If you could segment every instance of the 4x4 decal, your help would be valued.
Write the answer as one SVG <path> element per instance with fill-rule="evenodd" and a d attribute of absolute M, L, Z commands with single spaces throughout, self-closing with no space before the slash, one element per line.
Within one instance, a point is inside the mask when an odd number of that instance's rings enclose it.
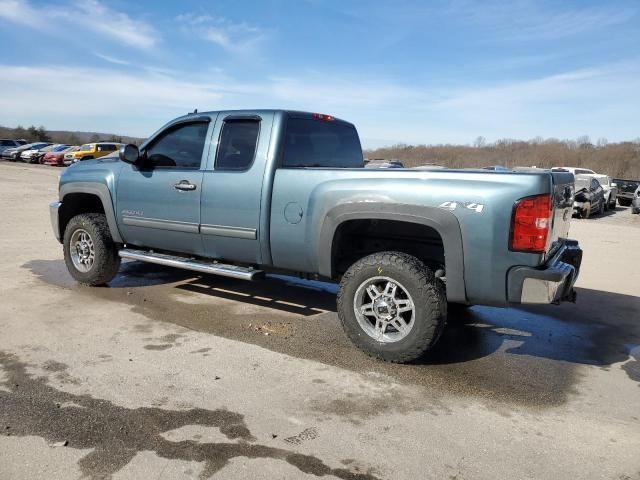
<path fill-rule="evenodd" d="M 477 213 L 482 213 L 485 205 L 473 202 L 446 201 L 440 204 L 439 207 L 453 211 L 459 208 L 465 208 L 476 212 Z"/>

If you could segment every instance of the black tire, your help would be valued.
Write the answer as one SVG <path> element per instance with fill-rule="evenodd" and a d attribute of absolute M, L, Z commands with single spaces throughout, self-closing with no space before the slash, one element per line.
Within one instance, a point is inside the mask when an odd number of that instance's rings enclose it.
<path fill-rule="evenodd" d="M 95 158 L 92 156 L 85 156 L 81 158 L 81 161 L 90 160 Z"/>
<path fill-rule="evenodd" d="M 111 236 L 105 215 L 96 213 L 78 214 L 70 220 L 65 229 L 63 243 L 64 257 L 67 268 L 72 277 L 80 283 L 93 286 L 104 285 L 115 277 L 119 269 L 121 260 L 118 254 L 118 250 Z M 88 271 L 84 272 L 75 267 L 71 252 L 71 240 L 74 232 L 81 229 L 88 233 L 93 243 L 95 257 L 92 265 Z"/>
<path fill-rule="evenodd" d="M 615 210 L 616 208 L 616 199 L 614 198 L 609 204 L 609 210 Z"/>
<path fill-rule="evenodd" d="M 381 252 L 364 257 L 352 265 L 343 276 L 338 290 L 337 303 L 338 314 L 345 332 L 353 343 L 370 356 L 386 361 L 397 363 L 407 363 L 419 358 L 435 345 L 446 324 L 447 306 L 445 291 L 442 282 L 436 279 L 432 271 L 420 260 L 410 255 L 399 252 Z M 354 302 L 359 287 L 369 279 L 383 276 L 403 286 L 414 302 L 414 314 L 412 326 L 404 338 L 393 342 L 382 342 L 369 335 L 360 325 L 355 313 Z"/>
<path fill-rule="evenodd" d="M 624 198 L 618 198 L 618 202 L 621 206 L 625 206 L 627 207 L 631 205 L 632 201 L 632 200 Z"/>

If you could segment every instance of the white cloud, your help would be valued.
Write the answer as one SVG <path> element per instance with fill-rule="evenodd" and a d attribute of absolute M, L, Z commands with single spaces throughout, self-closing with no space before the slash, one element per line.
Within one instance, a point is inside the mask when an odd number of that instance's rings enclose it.
<path fill-rule="evenodd" d="M 133 19 L 125 13 L 111 9 L 96 0 L 86 0 L 60 6 L 35 7 L 26 0 L 0 0 L 0 17 L 11 22 L 37 29 L 53 34 L 59 34 L 59 32 L 80 29 L 85 30 L 84 36 L 88 33 L 99 35 L 121 44 L 144 50 L 149 49 L 156 45 L 161 37 L 153 27 L 142 21 Z"/>
<path fill-rule="evenodd" d="M 127 61 L 114 57 L 97 52 L 94 52 L 94 56 L 95 55 L 105 61 L 113 64 L 120 65 L 129 65 L 132 63 L 128 61 Z"/>
<path fill-rule="evenodd" d="M 473 2 L 469 0 L 459 0 L 451 3 L 446 10 L 449 15 L 461 18 L 472 23 L 491 27 L 498 38 L 516 40 L 553 40 L 605 29 L 609 27 L 631 21 L 638 13 L 638 8 L 624 8 L 605 5 L 601 6 L 579 6 L 571 8 L 567 8 L 555 3 L 548 4 L 524 0 L 516 2 Z"/>
<path fill-rule="evenodd" d="M 605 137 L 612 141 L 638 137 L 636 115 L 640 108 L 640 66 L 636 61 L 570 72 L 537 79 L 487 87 L 452 89 L 444 85 L 427 88 L 408 87 L 376 78 L 368 79 L 308 72 L 294 77 L 269 77 L 256 81 L 230 77 L 216 70 L 184 73 L 155 71 L 150 69 L 97 69 L 45 66 L 31 67 L 0 65 L 0 125 L 43 124 L 52 129 L 85 129 L 145 136 L 171 118 L 197 108 L 201 111 L 240 108 L 283 108 L 307 110 L 331 114 L 355 122 L 364 139 L 372 139 L 367 145 L 401 142 L 414 143 L 468 143 L 480 134 L 491 141 L 500 138 L 531 138 L 535 136 L 569 138 L 588 133 L 592 138 Z"/>
<path fill-rule="evenodd" d="M 198 15 L 191 13 L 177 15 L 176 20 L 182 25 L 184 30 L 190 33 L 195 32 L 200 38 L 217 45 L 225 50 L 234 53 L 252 53 L 267 39 L 268 35 L 264 30 L 246 23 L 235 23 L 223 17 L 214 17 L 210 15 Z"/>
<path fill-rule="evenodd" d="M 125 13 L 113 10 L 105 6 L 96 0 L 83 0 L 75 3 L 75 8 L 65 12 L 71 22 L 73 21 L 90 26 L 91 30 L 99 33 L 123 44 L 142 49 L 147 49 L 152 47 L 158 42 L 158 35 L 154 28 L 144 22 L 138 20 L 134 20 Z"/>
<path fill-rule="evenodd" d="M 22 25 L 28 25 L 39 26 L 42 22 L 40 16 L 36 10 L 31 7 L 28 3 L 21 0 L 0 0 L 0 18 Z"/>

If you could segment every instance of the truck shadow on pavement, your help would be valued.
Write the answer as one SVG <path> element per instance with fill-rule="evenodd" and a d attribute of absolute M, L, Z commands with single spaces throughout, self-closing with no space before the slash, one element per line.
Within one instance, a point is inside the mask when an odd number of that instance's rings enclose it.
<path fill-rule="evenodd" d="M 440 392 L 532 406 L 556 406 L 565 402 L 579 379 L 581 365 L 607 369 L 630 358 L 630 348 L 640 343 L 640 297 L 578 288 L 578 304 L 508 308 L 473 307 L 465 311 L 450 311 L 448 324 L 437 346 L 419 361 L 408 365 L 395 365 L 371 359 L 354 347 L 343 333 L 335 311 L 335 285 L 276 276 L 252 283 L 222 277 L 204 276 L 183 271 L 132 262 L 124 265 L 121 274 L 106 288 L 69 287 L 80 294 L 131 305 L 132 309 L 152 320 L 171 323 L 194 330 L 254 344 L 284 354 L 312 360 L 358 372 L 375 372 L 387 375 L 393 380 L 424 387 L 430 392 Z M 62 261 L 33 261 L 24 266 L 48 283 L 56 283 L 67 274 Z M 637 370 L 622 366 L 631 379 L 638 382 Z"/>
<path fill-rule="evenodd" d="M 0 351 L 0 372 L 4 373 L 6 390 L 0 388 L 0 427 L 4 436 L 39 436 L 50 444 L 77 449 L 93 449 L 77 463 L 84 477 L 99 479 L 109 478 L 128 464 L 138 452 L 151 451 L 164 459 L 203 462 L 204 466 L 199 478 L 209 478 L 237 457 L 274 459 L 283 461 L 304 473 L 318 476 L 331 475 L 341 479 L 373 480 L 377 478 L 370 472 L 356 472 L 343 468 L 331 468 L 319 458 L 290 450 L 258 443 L 249 430 L 242 415 L 224 409 L 210 410 L 196 408 L 188 410 L 171 410 L 156 408 L 127 408 L 116 405 L 109 401 L 58 390 L 49 385 L 46 377 L 36 377 L 27 373 L 27 366 L 14 355 Z M 217 443 L 203 443 L 193 440 L 169 441 L 162 434 L 189 425 L 216 427 L 230 441 Z"/>

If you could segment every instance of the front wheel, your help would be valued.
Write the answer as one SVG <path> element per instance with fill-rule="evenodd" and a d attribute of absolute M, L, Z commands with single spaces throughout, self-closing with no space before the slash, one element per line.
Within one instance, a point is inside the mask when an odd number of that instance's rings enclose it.
<path fill-rule="evenodd" d="M 416 360 L 435 345 L 446 323 L 447 303 L 443 285 L 423 262 L 413 256 L 399 252 L 380 252 L 363 258 L 352 265 L 342 278 L 338 293 L 338 314 L 344 330 L 354 344 L 371 356 L 390 362 L 404 363 Z"/>
<path fill-rule="evenodd" d="M 116 246 L 111 236 L 105 215 L 103 214 L 90 213 L 77 215 L 70 220 L 65 229 L 63 245 L 65 262 L 68 270 L 74 279 L 81 283 L 93 286 L 102 285 L 113 279 L 117 273 L 121 262 Z"/>

